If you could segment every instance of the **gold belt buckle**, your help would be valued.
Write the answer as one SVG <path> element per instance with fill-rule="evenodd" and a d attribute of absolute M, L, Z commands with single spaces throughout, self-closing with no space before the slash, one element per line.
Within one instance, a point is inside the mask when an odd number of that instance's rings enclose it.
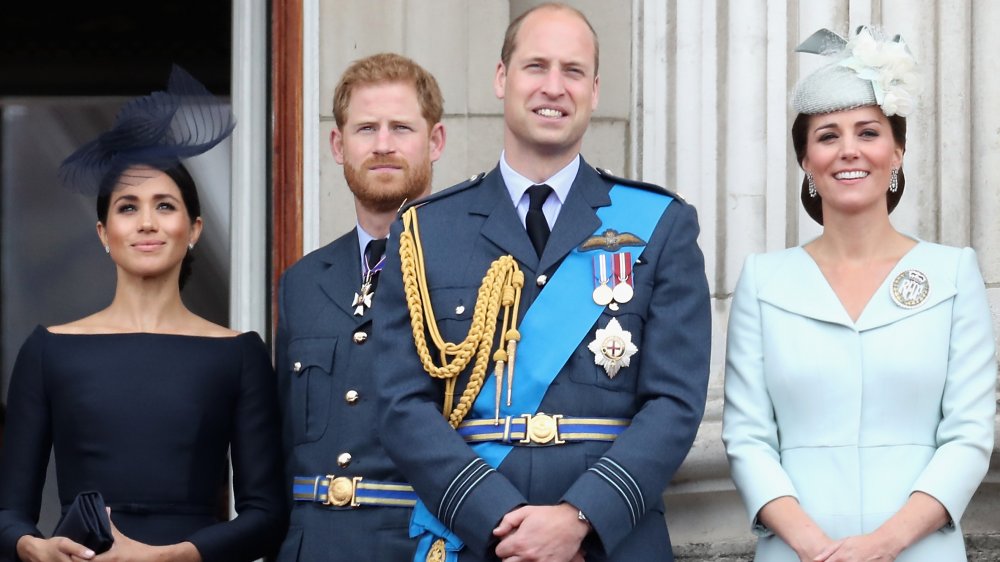
<path fill-rule="evenodd" d="M 327 488 L 327 497 L 324 505 L 339 507 L 345 506 L 356 507 L 360 505 L 357 501 L 357 487 L 363 477 L 336 477 L 329 473 L 325 478 L 329 481 Z"/>
<path fill-rule="evenodd" d="M 534 415 L 530 414 L 523 414 L 525 428 L 524 431 L 524 438 L 519 441 L 519 443 L 529 445 L 557 445 L 566 443 L 560 438 L 558 424 L 563 415 L 550 415 L 540 412 Z"/>

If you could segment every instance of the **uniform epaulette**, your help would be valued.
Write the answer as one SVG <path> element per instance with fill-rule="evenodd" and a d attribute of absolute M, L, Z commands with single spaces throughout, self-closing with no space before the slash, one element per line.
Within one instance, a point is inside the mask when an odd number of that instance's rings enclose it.
<path fill-rule="evenodd" d="M 685 199 L 678 193 L 669 190 L 657 185 L 636 180 L 617 176 L 613 174 L 610 170 L 603 168 L 595 167 L 595 170 L 605 179 L 616 184 L 620 184 L 639 188 L 661 194 L 665 194 L 683 203 L 687 203 Z"/>
<path fill-rule="evenodd" d="M 422 198 L 407 202 L 400 208 L 397 214 L 397 218 L 402 216 L 405 211 L 412 207 L 418 207 L 475 186 L 479 184 L 486 175 L 486 172 L 481 172 L 460 183 Z"/>

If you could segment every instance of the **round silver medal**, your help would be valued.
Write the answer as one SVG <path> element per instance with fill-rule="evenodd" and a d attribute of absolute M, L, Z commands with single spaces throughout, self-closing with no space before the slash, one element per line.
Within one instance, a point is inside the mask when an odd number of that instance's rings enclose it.
<path fill-rule="evenodd" d="M 614 300 L 613 290 L 605 284 L 602 284 L 593 290 L 593 299 L 595 303 L 601 306 L 606 306 Z"/>
<path fill-rule="evenodd" d="M 613 296 L 614 300 L 621 304 L 624 304 L 630 301 L 633 297 L 634 291 L 631 285 L 625 281 L 620 283 L 616 284 L 613 290 Z"/>
<path fill-rule="evenodd" d="M 892 299 L 898 306 L 909 309 L 915 308 L 919 306 L 925 301 L 929 294 L 929 282 L 925 274 L 915 269 L 909 269 L 899 274 L 894 280 L 891 286 L 891 295 Z"/>

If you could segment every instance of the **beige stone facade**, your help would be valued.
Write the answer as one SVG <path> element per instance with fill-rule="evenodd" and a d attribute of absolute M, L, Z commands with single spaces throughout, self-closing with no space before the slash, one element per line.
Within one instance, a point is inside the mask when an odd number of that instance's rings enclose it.
<path fill-rule="evenodd" d="M 787 134 L 792 121 L 786 95 L 798 77 L 816 67 L 819 59 L 789 53 L 797 42 L 822 26 L 843 33 L 861 23 L 882 23 L 891 32 L 902 34 L 924 67 L 924 88 L 919 109 L 910 119 L 906 159 L 907 193 L 892 219 L 899 229 L 923 239 L 976 248 L 996 319 L 1000 310 L 1000 162 L 1000 32 L 1000 3 L 969 0 L 739 0 L 581 0 L 570 2 L 588 14 L 601 39 L 601 100 L 583 148 L 590 163 L 678 190 L 698 208 L 715 313 L 712 372 L 707 411 L 695 446 L 666 494 L 670 531 L 679 551 L 703 552 L 693 545 L 711 543 L 715 552 L 744 552 L 752 542 L 747 520 L 731 483 L 720 438 L 724 342 L 730 297 L 746 254 L 783 248 L 809 240 L 820 231 L 797 206 L 799 172 Z M 330 100 L 337 77 L 352 60 L 380 51 L 399 51 L 435 73 L 445 95 L 447 146 L 433 178 L 437 190 L 495 166 L 502 142 L 502 104 L 493 96 L 492 81 L 504 30 L 511 18 L 537 2 L 526 0 L 317 0 L 319 28 L 314 48 L 317 114 L 308 117 L 319 130 L 305 145 L 319 161 L 318 186 L 304 204 L 317 206 L 319 216 L 311 238 L 318 246 L 354 227 L 353 206 L 340 169 L 330 157 L 327 142 L 333 123 Z M 995 451 L 991 470 L 962 521 L 968 534 L 1000 535 L 1000 457 Z"/>

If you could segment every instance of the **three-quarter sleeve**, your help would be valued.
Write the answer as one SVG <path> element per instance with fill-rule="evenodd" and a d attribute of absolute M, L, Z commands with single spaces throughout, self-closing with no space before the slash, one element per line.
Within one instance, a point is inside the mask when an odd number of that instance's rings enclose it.
<path fill-rule="evenodd" d="M 934 497 L 943 505 L 954 523 L 958 521 L 988 469 L 994 442 L 994 425 L 996 410 L 995 394 L 997 375 L 996 351 L 991 317 L 984 284 L 974 252 L 970 247 L 961 251 L 956 274 L 956 293 L 953 304 L 946 376 L 941 404 L 942 417 L 936 433 L 937 450 L 912 487 L 912 491 L 921 491 Z"/>
<path fill-rule="evenodd" d="M 758 522 L 759 511 L 770 501 L 783 496 L 798 497 L 793 483 L 781 465 L 777 422 L 765 379 L 762 322 L 757 292 L 755 256 L 751 255 L 746 260 L 734 293 L 728 328 L 725 379 L 725 397 L 722 438 L 725 443 L 733 480 L 747 510 L 756 534 L 766 535 L 771 532 Z"/>

